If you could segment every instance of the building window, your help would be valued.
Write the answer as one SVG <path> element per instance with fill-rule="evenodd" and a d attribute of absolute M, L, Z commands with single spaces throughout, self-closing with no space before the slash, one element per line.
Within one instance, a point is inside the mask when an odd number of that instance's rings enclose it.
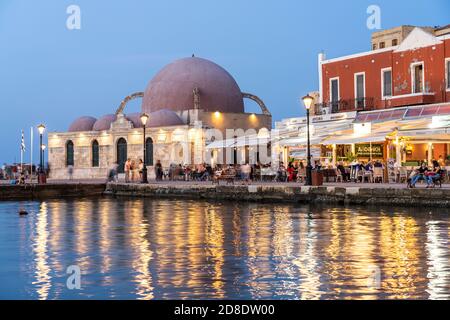
<path fill-rule="evenodd" d="M 97 140 L 94 140 L 92 143 L 92 167 L 99 167 L 99 144 Z"/>
<path fill-rule="evenodd" d="M 446 60 L 446 74 L 447 84 L 446 86 L 447 90 L 450 90 L 450 58 Z"/>
<path fill-rule="evenodd" d="M 379 47 L 381 49 L 385 48 L 385 42 L 380 42 Z"/>
<path fill-rule="evenodd" d="M 146 139 L 146 165 L 149 166 L 153 166 L 153 141 L 150 137 Z"/>
<path fill-rule="evenodd" d="M 74 166 L 74 145 L 72 141 L 70 139 L 66 144 L 66 166 Z"/>
<path fill-rule="evenodd" d="M 117 143 L 117 156 L 118 172 L 120 173 L 124 173 L 124 166 L 127 159 L 127 143 L 125 139 L 124 138 L 120 138 Z"/>
<path fill-rule="evenodd" d="M 377 45 L 374 43 L 372 46 L 372 50 L 376 50 L 377 49 Z"/>
<path fill-rule="evenodd" d="M 330 79 L 330 100 L 333 113 L 338 111 L 340 97 L 339 96 L 339 78 L 334 78 Z"/>
<path fill-rule="evenodd" d="M 412 85 L 412 93 L 419 93 L 424 92 L 424 78 L 423 67 L 423 63 L 416 63 L 411 65 Z"/>
<path fill-rule="evenodd" d="M 397 46 L 398 44 L 398 40 L 397 39 L 393 39 L 392 42 L 392 46 Z"/>
<path fill-rule="evenodd" d="M 358 108 L 364 108 L 365 102 L 365 74 L 363 73 L 356 73 L 355 76 L 355 107 Z"/>
<path fill-rule="evenodd" d="M 392 72 L 391 68 L 387 68 L 389 69 L 383 69 L 382 72 L 382 97 L 388 97 L 392 96 Z"/>

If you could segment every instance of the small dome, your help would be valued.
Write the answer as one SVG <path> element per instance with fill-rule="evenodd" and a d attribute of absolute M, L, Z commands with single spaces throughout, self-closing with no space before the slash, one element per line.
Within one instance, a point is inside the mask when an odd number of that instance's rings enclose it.
<path fill-rule="evenodd" d="M 68 130 L 70 132 L 93 131 L 93 127 L 97 120 L 96 118 L 88 116 L 83 116 L 73 121 Z"/>
<path fill-rule="evenodd" d="M 118 117 L 114 114 L 107 114 L 109 115 L 105 115 L 100 118 L 94 123 L 93 128 L 94 131 L 98 131 L 109 130 L 111 126 L 111 123 L 115 121 L 117 118 Z"/>
<path fill-rule="evenodd" d="M 182 119 L 178 116 L 178 114 L 173 111 L 165 109 L 161 109 L 161 110 L 156 111 L 149 114 L 149 121 L 148 119 L 147 127 L 159 127 L 174 126 L 183 125 L 185 124 Z"/>
<path fill-rule="evenodd" d="M 183 125 L 185 124 L 181 118 L 173 111 L 164 109 L 149 113 L 149 119 L 145 127 L 162 127 Z M 140 119 L 141 113 L 131 113 L 126 115 L 126 118 L 133 123 L 134 128 L 143 128 L 142 123 Z"/>

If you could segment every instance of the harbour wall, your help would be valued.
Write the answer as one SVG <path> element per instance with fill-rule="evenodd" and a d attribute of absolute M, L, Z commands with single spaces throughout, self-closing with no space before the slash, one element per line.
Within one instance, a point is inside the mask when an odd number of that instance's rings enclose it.
<path fill-rule="evenodd" d="M 54 184 L 48 183 L 50 184 L 38 184 L 16 185 L 0 185 L 0 200 L 28 200 L 39 199 L 75 197 L 100 196 L 104 193 L 106 184 L 96 183 L 78 183 Z"/>
<path fill-rule="evenodd" d="M 322 186 L 318 187 L 275 185 L 252 185 L 248 186 L 226 185 L 170 185 L 150 184 L 146 185 L 134 184 L 112 183 L 106 185 L 105 194 L 121 196 L 169 198 L 177 198 L 238 201 L 262 202 L 319 203 L 324 203 L 338 205 L 372 205 L 407 206 L 450 207 L 450 189 L 421 189 L 366 187 L 346 187 Z"/>

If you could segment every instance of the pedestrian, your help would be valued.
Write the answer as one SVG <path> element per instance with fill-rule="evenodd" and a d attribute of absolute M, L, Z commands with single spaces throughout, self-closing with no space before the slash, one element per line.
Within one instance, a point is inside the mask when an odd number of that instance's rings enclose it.
<path fill-rule="evenodd" d="M 140 181 L 143 181 L 143 172 L 144 164 L 142 159 L 139 159 L 138 169 L 139 173 Z"/>
<path fill-rule="evenodd" d="M 157 162 L 155 166 L 155 171 L 156 181 L 162 181 L 163 175 L 162 165 L 160 161 L 161 160 L 157 160 Z"/>
<path fill-rule="evenodd" d="M 69 165 L 68 168 L 68 170 L 69 180 L 73 180 L 73 174 L 74 170 L 73 165 Z"/>
<path fill-rule="evenodd" d="M 125 163 L 124 166 L 125 178 L 125 182 L 128 183 L 130 182 L 130 176 L 131 164 L 131 160 L 132 159 L 128 158 Z"/>

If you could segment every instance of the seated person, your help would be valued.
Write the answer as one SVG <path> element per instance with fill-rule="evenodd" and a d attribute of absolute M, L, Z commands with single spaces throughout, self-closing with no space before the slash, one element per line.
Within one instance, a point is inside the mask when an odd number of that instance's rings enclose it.
<path fill-rule="evenodd" d="M 424 180 L 427 181 L 426 177 L 425 179 L 425 174 L 429 171 L 428 167 L 427 167 L 425 162 L 422 162 L 421 166 L 417 169 L 416 170 L 416 175 L 412 178 L 410 186 L 412 188 L 414 188 L 416 183 L 420 180 Z"/>
<path fill-rule="evenodd" d="M 347 172 L 344 166 L 341 161 L 341 163 L 338 164 L 337 169 L 341 174 L 343 178 L 344 181 L 346 181 L 350 180 L 350 172 Z"/>
<path fill-rule="evenodd" d="M 280 164 L 277 172 L 277 176 L 276 180 L 279 181 L 286 181 L 286 176 L 287 176 L 285 167 L 284 166 L 283 162 L 280 162 Z"/>
<path fill-rule="evenodd" d="M 441 168 L 438 162 L 439 161 L 433 160 L 433 169 L 426 174 L 427 188 L 431 187 L 434 185 L 434 181 L 435 179 L 439 179 L 440 177 Z"/>

